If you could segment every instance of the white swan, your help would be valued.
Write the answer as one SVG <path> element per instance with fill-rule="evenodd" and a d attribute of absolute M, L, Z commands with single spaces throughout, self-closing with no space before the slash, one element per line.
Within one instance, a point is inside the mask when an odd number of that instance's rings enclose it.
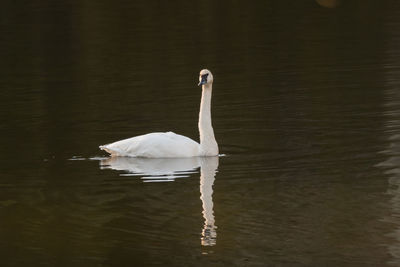
<path fill-rule="evenodd" d="M 150 158 L 177 158 L 201 156 L 218 156 L 218 146 L 214 134 L 211 121 L 211 103 L 213 76 L 209 70 L 204 69 L 200 71 L 199 82 L 198 86 L 202 85 L 202 96 L 201 100 L 198 125 L 200 134 L 200 144 L 190 138 L 171 132 L 162 133 L 156 132 L 121 140 L 110 144 L 99 146 L 99 148 L 108 152 L 113 156 L 143 157 Z"/>

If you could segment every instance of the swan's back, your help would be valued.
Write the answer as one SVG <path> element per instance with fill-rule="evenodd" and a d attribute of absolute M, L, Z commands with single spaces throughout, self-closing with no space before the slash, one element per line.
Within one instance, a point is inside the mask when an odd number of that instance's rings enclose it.
<path fill-rule="evenodd" d="M 171 158 L 190 157 L 199 156 L 200 150 L 200 145 L 196 142 L 189 138 L 172 132 L 160 133 L 162 132 L 156 132 L 130 138 L 106 145 L 100 147 L 100 149 L 104 150 L 114 156 L 142 157 L 151 158 Z"/>

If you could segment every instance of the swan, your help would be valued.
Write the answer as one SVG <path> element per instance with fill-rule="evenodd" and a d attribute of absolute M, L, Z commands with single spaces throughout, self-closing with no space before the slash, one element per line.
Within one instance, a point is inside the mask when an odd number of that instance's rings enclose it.
<path fill-rule="evenodd" d="M 201 156 L 217 156 L 219 152 L 217 143 L 215 138 L 211 120 L 211 103 L 213 76 L 209 70 L 204 69 L 200 71 L 198 86 L 202 85 L 202 95 L 201 99 L 198 125 L 200 136 L 200 143 L 189 138 L 172 132 L 156 132 L 138 136 L 118 141 L 108 144 L 99 146 L 100 149 L 109 153 L 113 156 L 156 158 L 181 158 Z"/>

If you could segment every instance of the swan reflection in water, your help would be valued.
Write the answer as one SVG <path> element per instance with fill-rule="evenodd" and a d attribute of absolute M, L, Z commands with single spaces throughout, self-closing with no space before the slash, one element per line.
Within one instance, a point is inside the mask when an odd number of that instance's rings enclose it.
<path fill-rule="evenodd" d="M 182 178 L 187 177 L 191 174 L 199 172 L 197 170 L 200 166 L 200 198 L 202 202 L 204 222 L 202 233 L 201 242 L 202 246 L 212 246 L 216 245 L 216 231 L 215 218 L 213 212 L 213 203 L 212 196 L 215 177 L 219 163 L 219 157 L 203 157 L 181 158 L 140 158 L 118 157 L 112 157 L 100 161 L 100 168 L 117 170 L 126 172 L 121 176 L 141 176 L 144 182 L 162 182 L 173 181 L 177 178 Z"/>
<path fill-rule="evenodd" d="M 205 157 L 200 159 L 201 166 L 200 183 L 200 190 L 203 209 L 203 216 L 205 221 L 202 233 L 201 244 L 204 246 L 214 246 L 216 243 L 216 238 L 217 234 L 216 231 L 217 227 L 215 224 L 215 220 L 213 212 L 213 202 L 212 198 L 213 190 L 213 186 L 215 179 L 216 172 L 219 164 L 218 157 Z"/>

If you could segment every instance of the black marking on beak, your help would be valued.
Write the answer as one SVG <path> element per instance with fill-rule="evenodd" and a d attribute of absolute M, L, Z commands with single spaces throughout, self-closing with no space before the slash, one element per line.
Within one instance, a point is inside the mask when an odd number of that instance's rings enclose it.
<path fill-rule="evenodd" d="M 209 74 L 208 72 L 207 74 L 201 75 L 201 80 L 198 85 L 199 86 L 207 83 L 207 78 Z"/>

